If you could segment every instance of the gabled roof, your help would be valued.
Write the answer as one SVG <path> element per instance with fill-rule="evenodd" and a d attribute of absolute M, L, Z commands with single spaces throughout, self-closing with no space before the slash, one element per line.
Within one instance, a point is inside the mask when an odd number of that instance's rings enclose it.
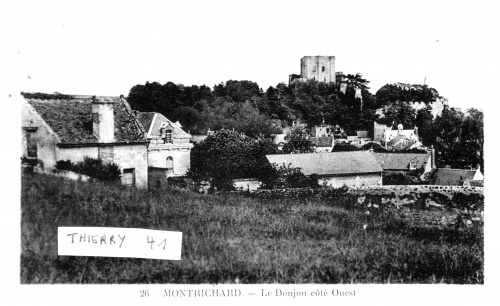
<path fill-rule="evenodd" d="M 464 181 L 468 179 L 469 181 L 473 181 L 475 175 L 477 170 L 460 169 L 456 169 L 438 168 L 435 173 L 435 177 L 434 184 L 437 185 L 445 185 L 458 186 L 462 186 Z"/>
<path fill-rule="evenodd" d="M 271 164 L 275 163 L 279 165 L 287 165 L 291 164 L 292 167 L 299 167 L 304 175 L 308 175 L 315 174 L 328 176 L 329 175 L 341 175 L 367 173 L 379 173 L 383 171 L 382 169 L 371 153 L 367 151 L 351 151 L 349 152 L 315 153 L 293 154 L 280 154 L 266 155 L 266 157 Z"/>
<path fill-rule="evenodd" d="M 79 95 L 46 94 L 38 93 L 21 93 L 25 99 L 59 137 L 62 143 L 75 144 L 95 143 L 99 140 L 93 135 L 92 112 L 92 100 L 115 102 L 113 105 L 114 113 L 114 130 L 115 142 L 136 142 L 145 141 L 143 127 L 136 119 L 127 101 L 122 97 L 107 97 L 101 96 Z"/>
<path fill-rule="evenodd" d="M 387 143 L 388 146 L 392 146 L 398 142 L 403 139 L 403 135 L 399 134 Z"/>
<path fill-rule="evenodd" d="M 388 130 L 390 129 L 386 130 L 386 134 L 385 136 L 387 141 L 389 140 L 391 136 L 394 137 L 396 137 L 400 135 L 404 137 L 410 138 L 417 137 L 417 136 L 414 129 L 408 130 L 404 130 L 400 131 L 396 130 Z"/>
<path fill-rule="evenodd" d="M 173 131 L 174 136 L 186 138 L 190 138 L 191 136 L 180 128 L 176 123 L 174 123 L 161 114 L 153 112 L 138 112 L 138 117 L 142 124 L 143 123 L 145 129 L 148 134 L 147 135 L 148 138 L 155 137 L 160 137 L 161 133 L 160 128 L 165 127 L 168 129 Z"/>
<path fill-rule="evenodd" d="M 429 161 L 431 154 L 429 153 L 382 153 L 372 152 L 373 156 L 384 170 L 398 170 L 400 171 L 409 170 L 410 162 L 414 161 L 415 168 L 419 168 Z"/>

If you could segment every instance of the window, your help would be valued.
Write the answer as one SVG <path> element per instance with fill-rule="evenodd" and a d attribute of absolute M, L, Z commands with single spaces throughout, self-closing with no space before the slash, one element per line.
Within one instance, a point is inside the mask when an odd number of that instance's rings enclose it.
<path fill-rule="evenodd" d="M 36 130 L 27 130 L 26 132 L 27 156 L 28 157 L 33 158 L 37 158 L 37 144 L 35 134 L 36 136 Z"/>
<path fill-rule="evenodd" d="M 164 143 L 173 143 L 172 136 L 172 131 L 166 131 L 165 134 Z"/>
<path fill-rule="evenodd" d="M 325 66 L 322 66 L 322 72 L 326 71 L 325 70 Z"/>
<path fill-rule="evenodd" d="M 174 170 L 173 157 L 170 156 L 166 158 L 166 173 L 167 177 L 173 174 L 174 172 Z"/>
<path fill-rule="evenodd" d="M 127 169 L 123 169 L 122 182 L 123 185 L 131 186 L 135 186 L 135 168 L 129 168 Z"/>
<path fill-rule="evenodd" d="M 173 157 L 170 156 L 166 158 L 166 168 L 169 170 L 173 170 Z"/>

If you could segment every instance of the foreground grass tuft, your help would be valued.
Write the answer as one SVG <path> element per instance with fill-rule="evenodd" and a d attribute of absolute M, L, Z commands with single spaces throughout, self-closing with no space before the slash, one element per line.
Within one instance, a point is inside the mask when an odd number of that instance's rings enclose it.
<path fill-rule="evenodd" d="M 232 194 L 202 195 L 179 189 L 167 189 L 159 191 L 146 191 L 109 184 L 75 182 L 49 176 L 24 174 L 22 178 L 22 230 L 21 283 L 28 283 L 236 283 L 444 283 L 483 284 L 483 244 L 482 231 L 466 233 L 408 228 L 396 222 L 389 222 L 381 226 L 362 227 L 368 223 L 367 216 L 354 210 L 345 210 L 346 204 L 330 200 L 256 199 Z M 59 226 L 132 227 L 183 232 L 182 261 L 121 258 L 57 256 L 57 230 Z"/>

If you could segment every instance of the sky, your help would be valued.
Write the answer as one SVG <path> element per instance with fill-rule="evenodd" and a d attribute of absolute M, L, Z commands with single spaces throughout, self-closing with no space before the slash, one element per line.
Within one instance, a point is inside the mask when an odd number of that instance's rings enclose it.
<path fill-rule="evenodd" d="M 491 65 L 499 51 L 494 33 L 498 33 L 497 8 L 492 1 L 329 1 L 314 0 L 262 1 L 191 0 L 172 1 L 4 1 L 1 18 L 6 30 L 1 41 L 11 42 L 2 46 L 3 58 L 12 83 L 11 90 L 33 91 L 51 93 L 106 95 L 128 95 L 132 86 L 156 81 L 162 84 L 171 81 L 177 84 L 213 86 L 228 80 L 252 80 L 264 90 L 281 82 L 287 83 L 289 74 L 300 73 L 300 60 L 303 56 L 322 55 L 336 56 L 336 71 L 353 74 L 360 73 L 370 81 L 370 90 L 373 94 L 385 84 L 399 82 L 414 84 L 426 84 L 437 89 L 442 96 L 449 99 L 450 106 L 465 108 L 474 107 L 484 108 L 490 98 L 488 88 L 494 87 L 493 79 L 478 77 L 492 75 Z"/>

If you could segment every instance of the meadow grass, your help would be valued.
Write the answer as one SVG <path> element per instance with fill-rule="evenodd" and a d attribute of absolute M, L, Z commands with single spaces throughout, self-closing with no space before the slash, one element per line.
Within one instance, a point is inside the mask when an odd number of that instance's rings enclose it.
<path fill-rule="evenodd" d="M 439 283 L 482 284 L 484 280 L 483 271 L 483 243 L 482 230 L 466 235 L 454 232 L 424 229 L 410 229 L 396 222 L 389 222 L 383 226 L 363 226 L 370 223 L 369 217 L 356 210 L 346 209 L 346 205 L 335 200 L 307 199 L 258 199 L 232 194 L 205 195 L 174 188 L 150 191 L 104 183 L 71 181 L 46 175 L 23 174 L 21 200 L 22 226 L 21 283 L 76 283 L 80 284 L 172 283 L 200 284 L 207 283 Z M 183 232 L 182 259 L 178 261 L 126 258 L 57 256 L 57 230 L 59 226 L 127 227 L 177 231 Z"/>

